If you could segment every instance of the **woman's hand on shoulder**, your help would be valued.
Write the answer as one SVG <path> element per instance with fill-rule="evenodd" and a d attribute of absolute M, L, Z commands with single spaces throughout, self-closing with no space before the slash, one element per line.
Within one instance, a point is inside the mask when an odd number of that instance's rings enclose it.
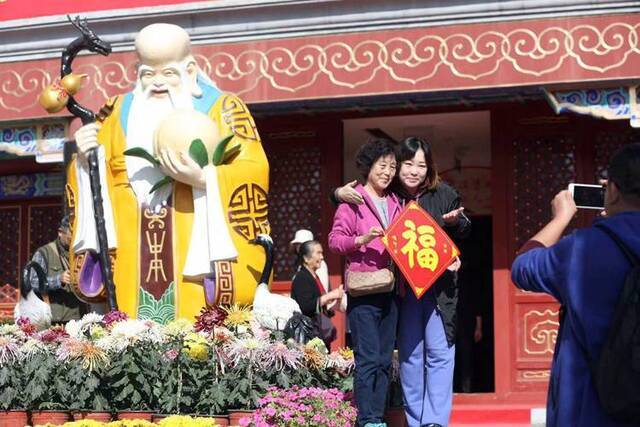
<path fill-rule="evenodd" d="M 338 201 L 350 204 L 357 205 L 364 203 L 364 200 L 361 194 L 357 191 L 355 189 L 358 183 L 357 180 L 354 180 L 341 187 L 338 187 L 335 191 L 335 196 Z"/>

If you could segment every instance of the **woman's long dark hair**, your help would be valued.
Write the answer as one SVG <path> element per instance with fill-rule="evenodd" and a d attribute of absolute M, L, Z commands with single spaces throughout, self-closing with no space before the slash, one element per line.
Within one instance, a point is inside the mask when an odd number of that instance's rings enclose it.
<path fill-rule="evenodd" d="M 409 137 L 402 140 L 397 148 L 398 174 L 403 161 L 413 159 L 413 158 L 418 150 L 422 149 L 425 154 L 425 159 L 427 166 L 427 174 L 424 182 L 420 185 L 419 190 L 422 191 L 426 190 L 430 191 L 435 190 L 440 182 L 438 171 L 429 142 L 419 137 Z M 401 184 L 398 178 L 398 185 L 401 186 Z"/>
<path fill-rule="evenodd" d="M 303 267 L 305 258 L 310 256 L 312 252 L 313 247 L 321 242 L 315 240 L 311 240 L 300 244 L 297 252 L 296 265 L 298 267 Z"/>

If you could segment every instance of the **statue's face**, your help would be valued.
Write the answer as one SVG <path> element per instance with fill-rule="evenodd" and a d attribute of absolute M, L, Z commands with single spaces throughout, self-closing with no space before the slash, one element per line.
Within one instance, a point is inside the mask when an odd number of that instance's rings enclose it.
<path fill-rule="evenodd" d="M 178 92 L 183 89 L 182 84 L 181 71 L 178 63 L 165 63 L 152 66 L 143 64 L 139 68 L 139 76 L 142 89 L 146 94 L 148 92 L 150 97 L 157 98 L 167 98 L 170 96 L 169 91 Z"/>

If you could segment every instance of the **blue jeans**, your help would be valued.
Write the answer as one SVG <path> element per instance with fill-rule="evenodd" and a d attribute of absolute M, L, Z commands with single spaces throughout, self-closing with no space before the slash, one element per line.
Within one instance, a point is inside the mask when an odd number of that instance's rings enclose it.
<path fill-rule="evenodd" d="M 442 319 L 437 309 L 434 296 L 428 292 L 418 301 L 410 289 L 400 303 L 400 322 L 398 338 L 400 365 L 400 374 L 406 415 L 409 427 L 418 427 L 431 423 L 437 423 L 443 426 L 448 426 L 452 403 L 453 374 L 455 355 L 455 346 L 449 347 L 446 336 Z"/>
<path fill-rule="evenodd" d="M 392 358 L 395 343 L 398 313 L 396 295 L 391 293 L 354 297 L 348 296 L 348 316 L 351 332 L 355 360 L 354 383 L 354 396 L 358 413 L 357 426 L 363 426 L 367 423 L 378 423 L 382 422 L 385 410 Z"/>

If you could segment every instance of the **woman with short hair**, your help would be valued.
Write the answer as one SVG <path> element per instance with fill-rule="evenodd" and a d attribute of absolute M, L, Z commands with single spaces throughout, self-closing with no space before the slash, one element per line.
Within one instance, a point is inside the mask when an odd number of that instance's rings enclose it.
<path fill-rule="evenodd" d="M 456 308 L 458 300 L 458 289 L 454 273 L 461 265 L 457 258 L 453 263 L 419 300 L 402 277 L 399 278 L 400 306 L 398 337 L 400 372 L 406 415 L 409 427 L 435 427 L 448 425 L 451 412 L 455 347 Z M 430 144 L 422 138 L 410 137 L 402 140 L 397 148 L 398 174 L 391 187 L 403 205 L 414 200 L 432 216 L 435 221 L 452 237 L 459 238 L 465 237 L 470 231 L 470 221 L 463 213 L 458 192 L 440 179 Z M 338 201 L 359 202 L 359 195 L 349 184 L 337 189 L 334 194 Z"/>
<path fill-rule="evenodd" d="M 357 185 L 355 189 L 365 202 L 361 206 L 344 203 L 338 206 L 329 238 L 329 249 L 346 257 L 346 281 L 348 285 L 350 274 L 357 272 L 374 272 L 390 267 L 392 263 L 390 256 L 379 238 L 400 212 L 401 206 L 396 196 L 388 191 L 396 172 L 396 159 L 393 144 L 387 140 L 374 140 L 362 146 L 356 157 L 356 165 L 364 180 L 365 185 Z M 366 427 L 385 426 L 382 420 L 385 409 L 392 357 L 395 341 L 398 311 L 396 295 L 394 289 L 387 292 L 355 296 L 348 294 L 347 310 L 355 358 L 354 395 L 358 414 L 357 425 Z"/>

